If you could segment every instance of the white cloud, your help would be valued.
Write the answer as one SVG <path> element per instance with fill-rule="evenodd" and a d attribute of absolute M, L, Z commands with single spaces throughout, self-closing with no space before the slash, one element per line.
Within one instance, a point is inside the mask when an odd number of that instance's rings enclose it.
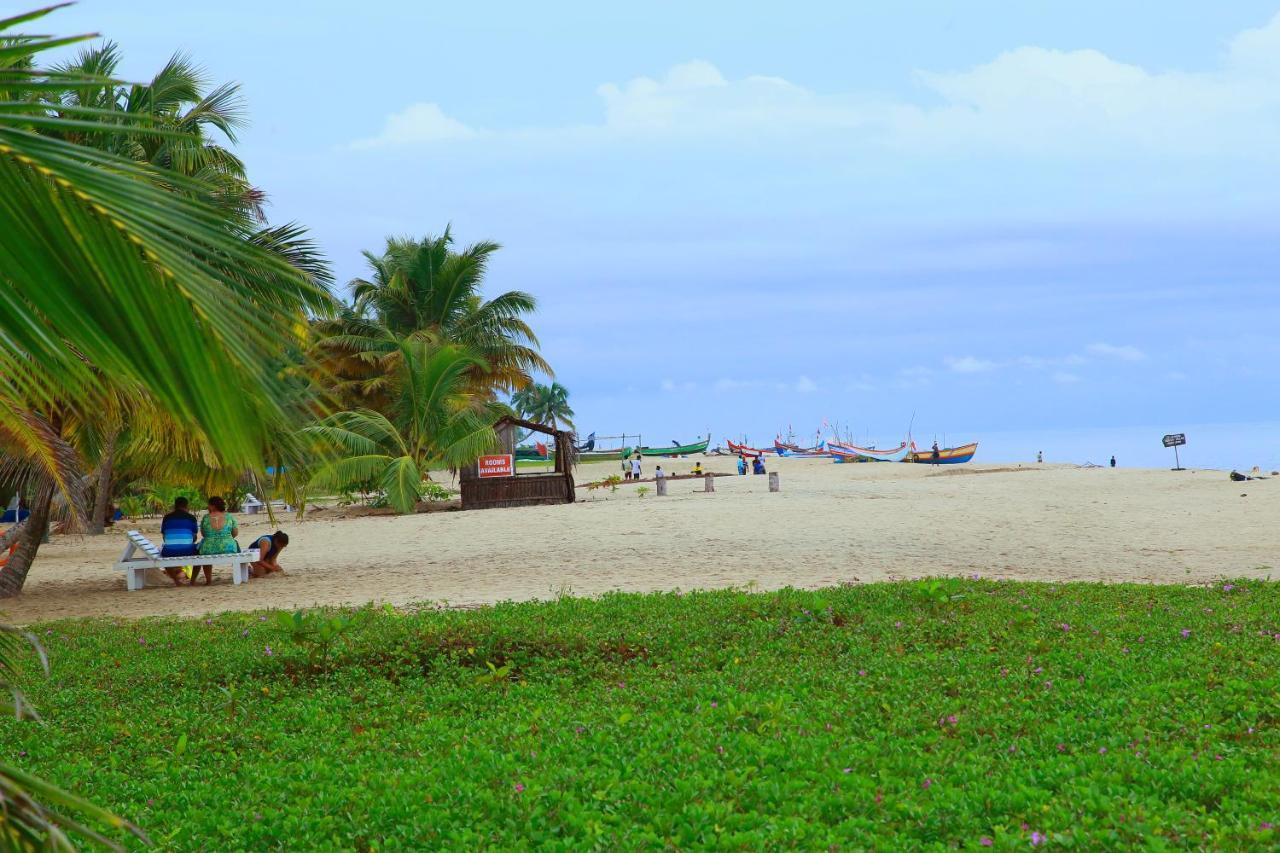
<path fill-rule="evenodd" d="M 951 371 L 959 373 L 978 373 L 987 372 L 995 369 L 1001 365 L 993 361 L 981 359 L 971 356 L 962 357 L 947 357 L 945 362 Z"/>
<path fill-rule="evenodd" d="M 477 131 L 444 113 L 438 104 L 430 102 L 417 102 L 387 117 L 381 132 L 377 136 L 352 142 L 351 147 L 357 149 L 366 149 L 471 139 L 478 135 Z"/>
<path fill-rule="evenodd" d="M 1123 361 L 1131 362 L 1144 361 L 1147 357 L 1146 353 L 1134 346 L 1130 345 L 1118 346 L 1100 342 L 1088 345 L 1085 350 L 1091 355 L 1103 358 L 1112 358 Z"/>
<path fill-rule="evenodd" d="M 806 376 L 801 375 L 793 386 L 793 390 L 799 393 L 811 393 L 818 390 L 818 386 L 813 380 Z"/>
<path fill-rule="evenodd" d="M 1081 377 L 1076 374 L 1064 371 L 1056 371 L 1052 377 L 1053 381 L 1059 384 L 1075 384 L 1081 382 Z"/>
<path fill-rule="evenodd" d="M 691 392 L 697 390 L 697 384 L 692 381 L 677 382 L 669 379 L 665 379 L 660 383 L 661 390 L 668 393 L 683 392 Z"/>
<path fill-rule="evenodd" d="M 662 74 L 597 86 L 603 114 L 597 123 L 492 132 L 496 136 L 517 134 L 563 140 L 707 136 L 732 145 L 749 145 L 768 138 L 784 138 L 798 145 L 827 137 L 847 152 L 851 144 L 862 143 L 950 156 L 967 147 L 981 151 L 1056 156 L 1149 157 L 1153 152 L 1174 156 L 1275 157 L 1280 150 L 1280 13 L 1263 26 L 1235 36 L 1215 69 L 1194 71 L 1151 69 L 1119 61 L 1093 49 L 1059 50 L 1036 46 L 1015 47 L 966 70 L 916 72 L 932 104 L 890 99 L 863 92 L 823 94 L 778 77 L 755 75 L 729 80 L 714 64 L 701 58 L 675 65 Z M 389 117 L 380 135 L 353 144 L 361 148 L 470 139 L 482 133 L 446 115 L 436 103 L 416 103 Z"/>

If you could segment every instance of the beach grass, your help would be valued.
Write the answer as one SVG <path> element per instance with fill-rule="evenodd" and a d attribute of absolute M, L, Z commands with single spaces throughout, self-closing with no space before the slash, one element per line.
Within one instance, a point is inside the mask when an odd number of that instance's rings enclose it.
<path fill-rule="evenodd" d="M 163 848 L 589 846 L 611 847 L 991 847 L 1062 846 L 1246 847 L 1275 845 L 1280 777 L 1280 585 L 1254 580 L 1202 587 L 927 580 L 805 591 L 627 595 L 404 614 L 372 609 L 280 619 L 277 614 L 229 614 L 212 619 L 60 622 L 36 628 L 51 657 L 52 675 L 25 683 L 46 723 L 0 722 L 3 757 L 137 821 Z"/>

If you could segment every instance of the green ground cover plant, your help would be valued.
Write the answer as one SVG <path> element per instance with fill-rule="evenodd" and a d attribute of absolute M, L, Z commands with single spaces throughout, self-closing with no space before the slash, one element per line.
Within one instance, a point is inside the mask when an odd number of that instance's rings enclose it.
<path fill-rule="evenodd" d="M 1209 587 L 1012 583 L 949 579 L 762 594 L 741 591 L 572 598 L 467 611 L 229 614 L 212 619 L 60 622 L 36 628 L 53 666 L 47 681 L 33 672 L 23 685 L 47 724 L 0 721 L 0 760 L 23 767 L 136 822 L 165 849 L 491 847 L 868 848 L 1217 848 L 1274 847 L 1280 812 L 1280 585 L 1255 581 L 1222 582 Z"/>

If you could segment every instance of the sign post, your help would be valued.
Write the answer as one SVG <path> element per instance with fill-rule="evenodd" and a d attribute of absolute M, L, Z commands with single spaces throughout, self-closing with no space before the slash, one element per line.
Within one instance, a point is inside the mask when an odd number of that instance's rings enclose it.
<path fill-rule="evenodd" d="M 1176 466 L 1173 470 L 1177 471 L 1186 470 L 1181 467 L 1178 451 L 1178 447 L 1186 444 L 1185 434 L 1170 434 L 1163 436 L 1162 443 L 1167 448 L 1173 447 L 1175 454 L 1175 464 Z"/>
<path fill-rule="evenodd" d="M 478 478 L 507 477 L 514 476 L 514 459 L 512 454 L 482 455 L 478 460 Z"/>

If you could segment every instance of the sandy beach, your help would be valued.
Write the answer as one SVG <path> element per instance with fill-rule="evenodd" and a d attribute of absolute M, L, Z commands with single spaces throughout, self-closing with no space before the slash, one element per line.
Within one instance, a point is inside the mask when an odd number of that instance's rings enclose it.
<path fill-rule="evenodd" d="M 104 537 L 59 536 L 42 548 L 22 596 L 0 606 L 6 619 L 22 623 L 77 616 L 139 617 L 374 602 L 467 605 L 573 595 L 754 585 L 760 588 L 807 587 L 943 574 L 1049 581 L 1082 580 L 1169 583 L 1206 582 L 1219 577 L 1267 577 L 1280 551 L 1280 479 L 1233 484 L 1222 471 L 1114 470 L 1014 463 L 939 467 L 897 464 L 834 464 L 827 460 L 770 460 L 769 466 L 780 473 L 782 491 L 769 494 L 765 476 L 717 477 L 715 494 L 703 494 L 701 481 L 672 481 L 668 497 L 638 496 L 634 486 L 590 492 L 581 487 L 576 505 L 379 517 L 281 520 L 294 541 L 282 561 L 288 573 L 235 588 L 226 569 L 216 572 L 213 587 L 173 589 L 160 574 L 144 591 L 126 593 L 122 574 L 111 569 L 123 548 L 126 522 Z M 613 473 L 616 462 L 581 466 L 576 477 L 580 484 Z M 695 460 L 661 460 L 669 473 L 686 473 Z M 731 472 L 732 459 L 706 457 L 708 470 Z M 241 516 L 245 532 L 268 528 L 265 520 Z M 154 535 L 159 522 L 146 519 L 135 526 Z"/>

